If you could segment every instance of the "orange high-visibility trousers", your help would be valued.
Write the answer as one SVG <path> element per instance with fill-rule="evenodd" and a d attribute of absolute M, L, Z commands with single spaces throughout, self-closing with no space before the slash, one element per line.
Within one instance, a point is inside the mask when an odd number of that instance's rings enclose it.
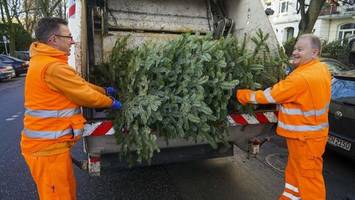
<path fill-rule="evenodd" d="M 76 182 L 73 170 L 72 161 L 70 151 L 67 152 L 59 154 L 47 156 L 35 156 L 27 154 L 23 154 L 26 162 L 31 172 L 33 178 L 36 184 L 40 200 L 76 200 Z"/>
<path fill-rule="evenodd" d="M 326 192 L 325 185 L 322 172 L 323 170 L 323 160 L 322 156 L 324 152 L 328 137 L 320 137 L 322 138 L 307 139 L 303 140 L 287 138 L 288 156 L 288 160 L 285 173 L 285 188 L 283 192 L 280 197 L 280 200 L 295 200 L 299 199 L 306 200 L 326 200 Z"/>

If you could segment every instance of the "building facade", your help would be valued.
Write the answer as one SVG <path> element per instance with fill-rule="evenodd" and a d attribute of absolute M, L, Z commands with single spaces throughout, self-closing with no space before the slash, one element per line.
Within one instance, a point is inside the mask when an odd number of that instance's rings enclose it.
<path fill-rule="evenodd" d="M 313 30 L 314 34 L 320 37 L 321 39 L 329 42 L 337 40 L 342 40 L 351 36 L 355 36 L 355 0 L 344 0 L 337 3 L 338 4 L 331 5 L 327 3 L 323 6 L 322 10 L 316 22 Z M 301 15 L 296 13 L 299 6 L 296 0 L 265 0 L 264 4 L 266 8 L 270 8 L 274 11 L 273 15 L 269 16 L 274 29 L 276 35 L 280 43 L 283 43 L 289 39 L 297 36 L 299 30 L 298 26 L 301 19 Z M 306 4 L 309 4 L 310 0 L 306 0 Z"/>

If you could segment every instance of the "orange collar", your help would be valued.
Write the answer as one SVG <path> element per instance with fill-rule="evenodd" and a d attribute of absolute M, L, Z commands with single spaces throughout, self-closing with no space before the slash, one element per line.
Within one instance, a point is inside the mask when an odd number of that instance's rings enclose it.
<path fill-rule="evenodd" d="M 30 53 L 31 57 L 38 56 L 47 56 L 56 58 L 62 60 L 66 62 L 68 61 L 68 55 L 64 52 L 55 48 L 44 43 L 38 42 L 33 42 L 30 47 Z"/>
<path fill-rule="evenodd" d="M 313 59 L 310 61 L 295 68 L 295 71 L 299 71 L 304 69 L 315 64 L 318 64 L 320 62 L 318 58 L 314 59 Z"/>

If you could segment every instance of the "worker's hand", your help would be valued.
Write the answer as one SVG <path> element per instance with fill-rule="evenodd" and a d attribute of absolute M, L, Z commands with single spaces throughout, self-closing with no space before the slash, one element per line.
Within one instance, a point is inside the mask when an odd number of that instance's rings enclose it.
<path fill-rule="evenodd" d="M 106 95 L 113 97 L 115 97 L 117 93 L 117 90 L 113 87 L 106 87 L 105 89 Z"/>
<path fill-rule="evenodd" d="M 242 105 L 246 105 L 250 100 L 250 96 L 252 92 L 252 90 L 246 89 L 238 89 L 236 95 L 237 99 Z"/>
<path fill-rule="evenodd" d="M 122 107 L 122 105 L 120 101 L 113 99 L 113 102 L 111 108 L 113 110 L 120 110 Z"/>

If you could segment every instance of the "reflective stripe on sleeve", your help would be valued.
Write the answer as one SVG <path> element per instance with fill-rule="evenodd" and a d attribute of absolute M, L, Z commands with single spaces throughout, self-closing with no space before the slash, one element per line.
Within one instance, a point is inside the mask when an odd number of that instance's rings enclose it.
<path fill-rule="evenodd" d="M 56 139 L 65 135 L 69 134 L 73 134 L 75 136 L 73 137 L 80 136 L 83 134 L 83 129 L 74 129 L 76 130 L 71 129 L 67 129 L 60 131 L 35 131 L 27 129 L 23 129 L 24 133 L 27 137 L 33 138 L 50 139 Z"/>
<path fill-rule="evenodd" d="M 292 125 L 286 124 L 282 122 L 279 119 L 278 124 L 278 126 L 284 129 L 291 131 L 303 132 L 308 131 L 319 131 L 329 126 L 329 124 L 328 123 L 324 123 L 319 125 Z"/>
<path fill-rule="evenodd" d="M 292 200 L 300 200 L 301 198 L 296 196 L 292 194 L 287 192 L 283 192 L 282 196 L 283 194 L 283 196 L 287 197 Z"/>
<path fill-rule="evenodd" d="M 252 92 L 250 96 L 250 103 L 254 104 L 258 104 L 258 102 L 256 100 L 256 96 L 255 92 Z"/>
<path fill-rule="evenodd" d="M 49 118 L 60 117 L 70 117 L 74 115 L 82 113 L 80 108 L 73 108 L 73 109 L 55 110 L 38 110 L 26 109 L 25 114 L 25 115 L 29 115 L 35 117 Z"/>
<path fill-rule="evenodd" d="M 276 103 L 276 102 L 272 96 L 271 95 L 271 88 L 268 88 L 263 91 L 265 92 L 263 92 L 265 97 L 269 103 Z"/>
<path fill-rule="evenodd" d="M 80 129 L 74 129 L 73 132 L 74 133 L 74 137 L 78 136 L 82 136 L 84 131 L 84 128 Z"/>
<path fill-rule="evenodd" d="M 299 191 L 300 190 L 296 187 L 288 183 L 285 183 L 285 188 L 286 188 L 294 192 L 298 193 Z"/>
<path fill-rule="evenodd" d="M 288 115 L 302 115 L 306 117 L 313 116 L 320 116 L 326 113 L 327 109 L 329 108 L 329 104 L 325 106 L 327 107 L 317 110 L 302 111 L 301 109 L 297 109 L 285 108 L 285 107 L 281 105 L 281 112 Z"/>

